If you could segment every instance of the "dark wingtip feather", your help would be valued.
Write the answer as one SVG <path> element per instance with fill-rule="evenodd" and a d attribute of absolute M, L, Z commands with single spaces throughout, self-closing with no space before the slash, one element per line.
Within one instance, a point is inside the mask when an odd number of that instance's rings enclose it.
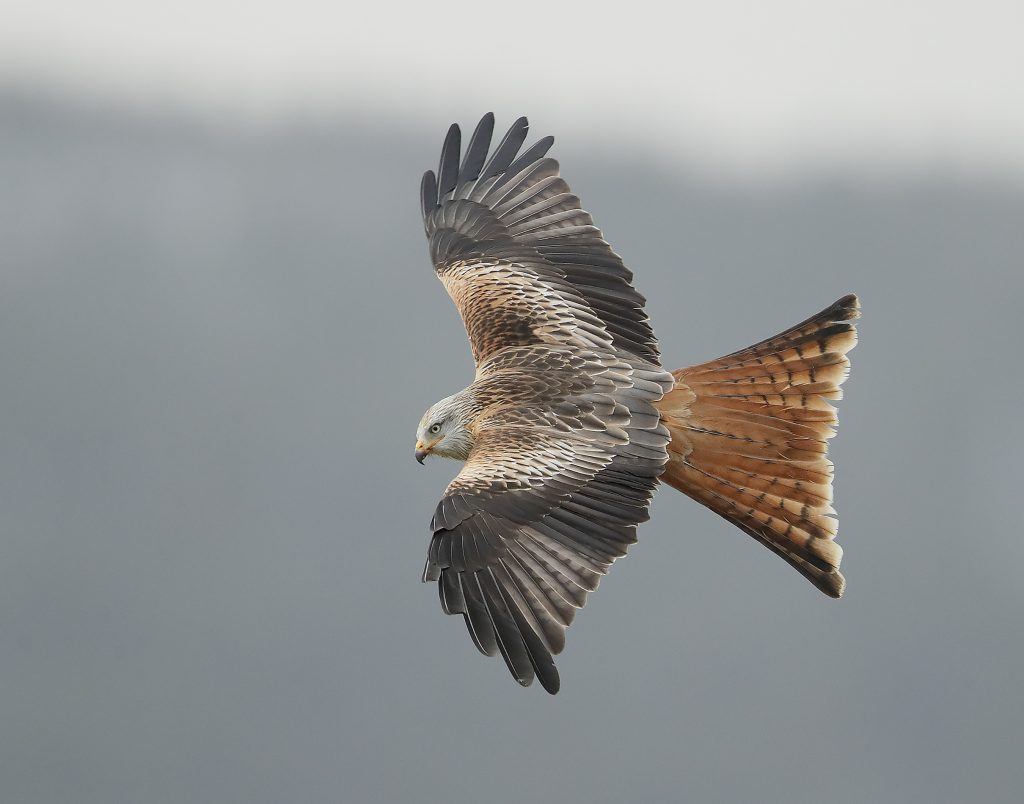
<path fill-rule="evenodd" d="M 480 179 L 486 179 L 504 172 L 512 162 L 526 138 L 529 126 L 527 118 L 523 116 L 516 120 L 507 132 L 494 152 L 491 158 L 481 172 Z"/>
<path fill-rule="evenodd" d="M 453 123 L 450 127 L 445 138 L 441 154 L 438 172 L 438 180 L 439 200 L 456 188 L 459 172 L 459 160 L 461 145 L 461 132 L 458 124 Z"/>
<path fill-rule="evenodd" d="M 458 185 L 469 181 L 473 181 L 477 179 L 484 164 L 492 137 L 494 124 L 494 116 L 492 112 L 488 112 L 480 120 L 470 140 L 458 177 Z"/>
<path fill-rule="evenodd" d="M 441 576 L 441 568 L 436 564 L 432 562 L 428 559 L 426 563 L 420 580 L 424 583 L 438 580 Z"/>
<path fill-rule="evenodd" d="M 559 675 L 551 654 L 506 589 L 496 583 L 505 604 L 522 638 L 537 679 L 548 693 L 554 695 L 559 691 L 560 685 Z"/>
<path fill-rule="evenodd" d="M 437 186 L 437 182 L 434 172 L 429 170 L 424 173 L 421 183 L 421 210 L 424 220 L 428 217 L 438 205 Z"/>
<path fill-rule="evenodd" d="M 495 580 L 492 572 L 487 571 L 476 574 L 485 605 L 495 633 L 499 649 L 509 671 L 515 680 L 524 687 L 529 686 L 535 678 L 533 661 L 515 618 L 508 609 L 506 601 L 499 586 Z"/>
<path fill-rule="evenodd" d="M 551 148 L 554 142 L 554 136 L 548 135 L 540 140 L 532 146 L 520 156 L 508 167 L 507 171 L 510 175 L 514 175 L 526 167 L 543 158 Z"/>
<path fill-rule="evenodd" d="M 439 596 L 443 611 L 447 614 L 452 615 L 466 612 L 465 602 L 462 596 L 461 585 L 457 577 L 457 573 L 451 571 L 439 572 L 440 576 L 438 586 Z"/>
<path fill-rule="evenodd" d="M 462 594 L 461 598 L 465 604 L 464 618 L 471 637 L 478 650 L 485 655 L 492 656 L 498 654 L 498 642 L 479 584 L 474 573 L 459 572 L 457 576 Z"/>

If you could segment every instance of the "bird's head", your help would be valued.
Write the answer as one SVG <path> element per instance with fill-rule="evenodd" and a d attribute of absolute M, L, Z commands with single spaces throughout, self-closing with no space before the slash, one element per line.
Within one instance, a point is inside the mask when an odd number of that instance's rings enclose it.
<path fill-rule="evenodd" d="M 436 403 L 428 409 L 421 419 L 417 431 L 417 439 L 415 449 L 415 457 L 421 464 L 428 454 L 460 460 L 466 460 L 472 446 L 473 438 L 468 428 L 469 418 L 462 392 Z"/>

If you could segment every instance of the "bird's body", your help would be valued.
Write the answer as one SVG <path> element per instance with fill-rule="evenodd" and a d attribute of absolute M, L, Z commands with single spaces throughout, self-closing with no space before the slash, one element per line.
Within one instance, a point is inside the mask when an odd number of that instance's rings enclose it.
<path fill-rule="evenodd" d="M 787 560 L 827 594 L 838 597 L 844 588 L 831 501 L 831 464 L 825 456 L 836 413 L 826 399 L 836 399 L 849 367 L 845 354 L 855 343 L 856 298 L 851 296 L 776 337 L 716 361 L 670 373 L 662 367 L 657 343 L 632 277 L 559 175 L 557 162 L 544 156 L 553 142 L 547 137 L 518 157 L 528 127 L 521 117 L 487 160 L 494 119 L 488 114 L 479 124 L 460 163 L 460 131 L 453 125 L 444 143 L 438 174 L 426 173 L 422 189 L 424 223 L 436 272 L 462 314 L 477 367 L 473 384 L 428 409 L 417 431 L 416 459 L 432 454 L 466 461 L 435 510 L 424 580 L 438 580 L 443 610 L 463 614 L 475 644 L 485 654 L 501 653 L 514 677 L 524 685 L 537 677 L 550 693 L 560 684 L 552 657 L 564 647 L 564 631 L 608 568 L 633 543 L 659 479 L 675 486 L 733 522 Z"/>

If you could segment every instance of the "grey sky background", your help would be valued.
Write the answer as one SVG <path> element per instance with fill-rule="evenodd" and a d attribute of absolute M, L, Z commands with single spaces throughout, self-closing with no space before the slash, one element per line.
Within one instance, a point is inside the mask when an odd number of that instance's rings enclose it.
<path fill-rule="evenodd" d="M 405 131 L 415 119 L 444 120 L 501 104 L 545 115 L 552 131 L 614 146 L 624 139 L 667 161 L 742 178 L 843 162 L 867 169 L 941 165 L 946 170 L 1024 173 L 1024 58 L 1020 46 L 1024 7 L 1016 0 L 777 0 L 771 3 L 742 0 L 618 3 L 595 0 L 584 5 L 530 0 L 504 5 L 455 0 L 445 3 L 340 3 L 329 0 L 180 0 L 172 5 L 151 0 L 38 0 L 6 8 L 0 32 L 0 71 L 15 81 L 37 82 L 95 96 L 128 99 L 151 108 L 177 103 L 264 121 L 284 115 L 333 113 L 387 121 Z"/>
<path fill-rule="evenodd" d="M 681 42 L 658 28 L 655 70 L 639 47 L 643 9 L 624 21 L 597 9 L 576 28 L 561 14 L 475 20 L 495 33 L 486 45 L 469 35 L 464 16 L 407 20 L 383 48 L 372 35 L 385 13 L 371 8 L 364 45 L 328 7 L 213 6 L 204 27 L 190 5 L 144 26 L 119 3 L 97 4 L 94 17 L 16 11 L 21 50 L 3 47 L 7 90 L 0 97 L 0 496 L 3 511 L 0 570 L 0 799 L 15 802 L 374 802 L 413 801 L 1018 802 L 1024 777 L 1018 757 L 1024 726 L 1019 458 L 1024 437 L 1017 327 L 1024 290 L 1024 189 L 1011 130 L 1015 120 L 1004 17 L 940 5 L 927 20 L 910 3 L 859 21 L 790 4 L 779 21 L 691 11 Z M 804 318 L 850 290 L 861 294 L 865 313 L 833 451 L 848 595 L 832 602 L 749 538 L 673 490 L 662 489 L 629 557 L 616 565 L 569 632 L 558 697 L 514 685 L 500 661 L 478 656 L 460 619 L 443 617 L 434 587 L 419 584 L 433 506 L 457 465 L 413 462 L 414 427 L 424 408 L 470 381 L 472 363 L 457 314 L 428 265 L 416 190 L 453 118 L 470 127 L 489 108 L 505 123 L 527 112 L 537 137 L 553 132 L 564 174 L 637 276 L 671 368 L 730 352 Z M 869 57 L 864 32 L 890 44 L 953 128 L 939 136 L 925 103 L 894 118 L 884 79 L 913 88 L 890 61 Z M 717 56 L 724 32 L 733 31 L 748 82 L 710 68 L 722 104 L 746 116 L 700 114 L 703 81 L 687 73 L 688 59 Z M 976 94 L 963 89 L 934 49 L 909 33 L 924 29 L 976 43 L 961 81 L 990 78 Z M 819 48 L 821 70 L 839 80 L 831 106 L 814 107 L 825 91 L 784 42 L 835 41 L 846 29 L 847 49 Z M 634 32 L 628 57 L 605 70 L 593 37 Z M 538 50 L 576 35 L 553 59 L 554 80 L 539 81 Z M 458 49 L 496 65 L 493 75 L 460 75 Z M 334 76 L 300 97 L 292 91 L 316 72 Z M 345 58 L 322 62 L 336 31 Z M 300 53 L 297 19 L 314 35 Z"/>

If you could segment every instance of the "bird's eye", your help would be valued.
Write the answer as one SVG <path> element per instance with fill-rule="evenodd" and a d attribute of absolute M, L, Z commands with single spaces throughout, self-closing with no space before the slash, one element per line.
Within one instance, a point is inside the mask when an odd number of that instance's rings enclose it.
<path fill-rule="evenodd" d="M 442 426 L 438 423 L 434 423 L 429 429 L 430 434 L 436 434 L 440 432 Z"/>

